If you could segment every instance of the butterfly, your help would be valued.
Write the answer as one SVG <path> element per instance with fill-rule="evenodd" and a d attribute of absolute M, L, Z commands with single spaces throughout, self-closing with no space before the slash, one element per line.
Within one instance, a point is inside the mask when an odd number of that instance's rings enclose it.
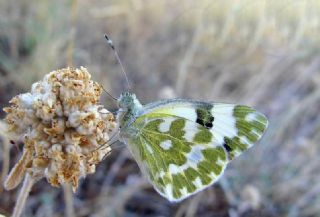
<path fill-rule="evenodd" d="M 212 103 L 180 99 L 163 100 L 145 105 L 141 104 L 134 93 L 128 92 L 123 92 L 118 100 L 119 109 L 117 116 L 120 131 L 118 139 L 126 144 L 143 173 L 148 179 L 158 193 L 172 202 L 178 202 L 212 185 L 221 177 L 228 163 L 233 159 L 249 148 L 260 139 L 267 127 L 268 121 L 264 115 L 247 106 L 219 103 Z"/>

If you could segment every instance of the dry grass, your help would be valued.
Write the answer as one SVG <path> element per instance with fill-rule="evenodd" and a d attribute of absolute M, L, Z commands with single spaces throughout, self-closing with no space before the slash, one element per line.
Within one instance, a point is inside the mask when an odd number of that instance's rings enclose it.
<path fill-rule="evenodd" d="M 319 166 L 320 154 L 320 118 L 319 114 L 320 102 L 320 1 L 240 1 L 235 4 L 232 0 L 224 1 L 146 1 L 139 0 L 123 1 L 53 1 L 0 1 L 0 103 L 3 108 L 15 93 L 28 90 L 32 82 L 40 79 L 45 73 L 72 63 L 76 66 L 86 66 L 96 79 L 116 96 L 127 87 L 112 52 L 105 44 L 103 33 L 107 32 L 112 38 L 124 63 L 134 90 L 143 103 L 170 96 L 247 104 L 253 106 L 267 114 L 270 120 L 269 130 L 260 143 L 230 164 L 222 181 L 206 191 L 179 204 L 170 204 L 155 193 L 140 175 L 138 168 L 125 149 L 114 153 L 98 168 L 98 172 L 83 182 L 73 201 L 75 216 L 291 216 L 317 216 L 320 212 L 320 170 Z M 64 202 L 62 190 L 53 188 L 41 182 L 34 186 L 25 210 L 25 216 L 63 216 L 68 203 Z M 16 197 L 15 191 L 1 193 L 0 204 L 0 213 L 10 214 Z M 11 151 L 11 164 L 22 153 L 12 146 Z M 106 107 L 111 109 L 116 107 L 106 96 Z M 1 155 L 0 164 L 4 160 Z"/>

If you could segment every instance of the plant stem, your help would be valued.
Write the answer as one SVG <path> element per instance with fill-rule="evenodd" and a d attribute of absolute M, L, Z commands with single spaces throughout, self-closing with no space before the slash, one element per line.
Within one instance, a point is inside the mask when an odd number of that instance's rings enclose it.
<path fill-rule="evenodd" d="M 6 130 L 5 129 L 4 124 L 1 120 L 0 125 L 0 135 L 3 148 L 2 149 L 2 168 L 0 178 L 0 193 L 2 192 L 3 188 L 3 183 L 7 175 L 9 170 L 10 152 L 9 141 L 5 134 Z"/>
<path fill-rule="evenodd" d="M 73 198 L 72 187 L 69 183 L 63 185 L 64 196 L 65 204 L 65 216 L 68 217 L 74 217 L 75 215 L 73 202 Z"/>
<path fill-rule="evenodd" d="M 35 179 L 27 172 L 24 180 L 22 188 L 20 190 L 17 201 L 15 205 L 14 210 L 12 216 L 13 217 L 20 217 L 22 212 L 25 205 L 26 200 L 32 187 L 35 182 Z"/>

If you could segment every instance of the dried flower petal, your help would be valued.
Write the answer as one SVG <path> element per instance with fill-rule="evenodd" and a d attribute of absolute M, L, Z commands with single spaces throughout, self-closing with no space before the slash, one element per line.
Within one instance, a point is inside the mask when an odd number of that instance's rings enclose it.
<path fill-rule="evenodd" d="M 13 189 L 20 184 L 24 177 L 28 163 L 30 163 L 32 156 L 32 152 L 29 151 L 31 150 L 25 149 L 21 158 L 17 164 L 13 167 L 4 183 L 4 185 L 5 189 L 9 190 Z"/>

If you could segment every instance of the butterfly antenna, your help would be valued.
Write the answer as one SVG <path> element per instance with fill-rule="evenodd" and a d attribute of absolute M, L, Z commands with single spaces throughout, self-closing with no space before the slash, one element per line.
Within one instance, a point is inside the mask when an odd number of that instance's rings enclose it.
<path fill-rule="evenodd" d="M 127 75 L 125 71 L 122 63 L 118 54 L 117 50 L 116 50 L 114 45 L 112 41 L 108 36 L 106 33 L 104 36 L 106 38 L 107 42 L 114 52 L 116 58 L 121 68 L 121 70 L 126 80 L 127 86 L 129 91 L 131 89 L 129 81 Z"/>
<path fill-rule="evenodd" d="M 106 93 L 108 94 L 106 95 L 109 95 L 113 100 L 117 101 L 119 99 L 115 97 L 110 93 L 106 90 L 105 90 L 103 86 L 101 86 L 102 90 Z"/>

